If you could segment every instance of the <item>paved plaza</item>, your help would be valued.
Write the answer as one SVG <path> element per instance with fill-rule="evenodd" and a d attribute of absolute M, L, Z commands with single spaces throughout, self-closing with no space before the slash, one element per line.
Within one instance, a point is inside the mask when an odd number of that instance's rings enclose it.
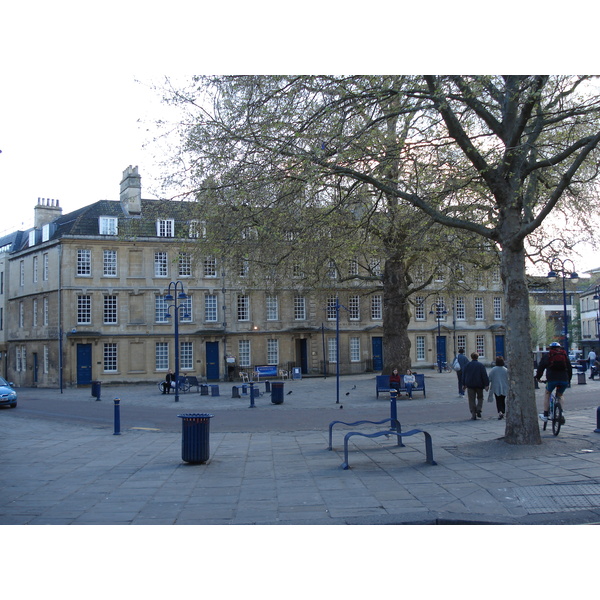
<path fill-rule="evenodd" d="M 234 398 L 231 383 L 221 383 L 219 397 L 182 393 L 178 403 L 152 386 L 104 387 L 100 402 L 91 397 L 88 389 L 49 390 L 19 389 L 19 407 L 1 410 L 0 515 L 1 525 L 98 524 L 132 525 L 361 524 L 579 524 L 600 522 L 600 433 L 596 433 L 596 406 L 600 404 L 600 382 L 592 381 L 570 388 L 567 422 L 558 437 L 543 431 L 541 446 L 511 446 L 502 441 L 504 421 L 498 421 L 493 404 L 485 403 L 482 420 L 470 421 L 466 399 L 456 395 L 455 374 L 426 373 L 426 395 L 397 401 L 398 413 L 404 432 L 417 427 L 431 434 L 436 465 L 426 464 L 424 437 L 420 434 L 403 438 L 405 447 L 398 447 L 395 436 L 371 438 L 355 436 L 349 440 L 349 470 L 341 469 L 344 458 L 344 434 L 351 430 L 370 432 L 386 429 L 387 425 L 334 426 L 332 450 L 328 450 L 328 424 L 333 420 L 386 419 L 390 411 L 389 395 L 375 396 L 375 374 L 334 377 L 285 381 L 284 404 L 272 405 L 269 394 L 263 392 L 251 409 L 248 397 Z M 202 465 L 183 462 L 181 422 L 177 414 L 212 413 L 209 460 Z M 53 398 L 58 408 L 84 403 L 99 416 L 82 423 L 27 413 L 39 398 Z M 173 427 L 153 426 L 138 415 L 160 408 Z M 105 416 L 112 413 L 115 396 L 122 405 L 120 436 Z M 127 407 L 136 407 L 135 417 L 128 417 Z M 544 392 L 537 390 L 538 407 Z"/>

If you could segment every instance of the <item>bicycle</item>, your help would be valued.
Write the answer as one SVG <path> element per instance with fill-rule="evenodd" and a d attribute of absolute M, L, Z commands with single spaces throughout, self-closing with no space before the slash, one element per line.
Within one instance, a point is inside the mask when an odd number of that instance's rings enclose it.
<path fill-rule="evenodd" d="M 187 393 L 191 388 L 190 382 L 186 376 L 179 376 L 178 385 L 178 390 Z M 163 387 L 166 383 L 164 380 L 157 383 L 160 391 L 163 392 Z M 175 390 L 175 386 L 172 386 L 171 389 Z"/>
<path fill-rule="evenodd" d="M 560 433 L 561 425 L 565 422 L 561 403 L 556 397 L 555 393 L 551 392 L 550 396 L 549 407 L 548 420 L 543 421 L 543 430 L 545 431 L 547 427 L 548 421 L 552 421 L 552 431 L 554 436 L 556 436 Z M 546 381 L 539 380 L 543 383 L 546 383 Z"/>

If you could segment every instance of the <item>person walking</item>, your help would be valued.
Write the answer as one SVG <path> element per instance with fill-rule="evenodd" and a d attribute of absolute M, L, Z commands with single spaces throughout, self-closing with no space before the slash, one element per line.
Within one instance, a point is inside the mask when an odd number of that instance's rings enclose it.
<path fill-rule="evenodd" d="M 462 381 L 462 371 L 469 361 L 469 359 L 465 356 L 464 352 L 465 352 L 464 348 L 459 348 L 457 357 L 456 355 L 455 363 L 459 365 L 461 369 L 457 370 L 455 369 L 457 375 L 458 383 L 458 393 L 461 397 L 465 395 L 464 388 Z"/>
<path fill-rule="evenodd" d="M 483 391 L 489 389 L 489 378 L 485 366 L 478 361 L 479 355 L 475 351 L 471 355 L 471 361 L 467 363 L 463 369 L 462 383 L 467 392 L 468 402 L 472 420 L 476 420 L 478 416 L 480 419 L 483 405 Z"/>
<path fill-rule="evenodd" d="M 505 399 L 508 393 L 508 372 L 505 366 L 504 360 L 502 356 L 496 356 L 495 365 L 491 370 L 489 374 L 490 388 L 490 393 L 494 393 L 498 415 L 498 419 L 500 420 L 504 418 L 506 411 Z"/>
<path fill-rule="evenodd" d="M 595 350 L 595 348 L 592 348 L 589 352 L 587 357 L 588 365 L 587 365 L 589 370 L 591 371 L 592 367 L 594 364 L 596 360 L 597 356 Z"/>

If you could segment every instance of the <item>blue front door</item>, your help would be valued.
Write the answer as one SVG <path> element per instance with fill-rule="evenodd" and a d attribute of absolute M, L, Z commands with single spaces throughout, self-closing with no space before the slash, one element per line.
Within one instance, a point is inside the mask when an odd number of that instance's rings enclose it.
<path fill-rule="evenodd" d="M 92 348 L 91 344 L 77 344 L 77 385 L 87 385 L 91 384 L 92 378 Z"/>
<path fill-rule="evenodd" d="M 206 342 L 206 374 L 207 380 L 219 380 L 220 376 L 219 371 L 219 342 Z"/>
<path fill-rule="evenodd" d="M 442 363 L 447 362 L 447 358 L 446 356 L 447 352 L 446 345 L 446 336 L 440 336 L 436 338 L 437 340 L 437 351 L 436 362 L 439 366 Z"/>
<path fill-rule="evenodd" d="M 500 356 L 504 357 L 505 356 L 505 352 L 504 335 L 496 335 L 495 338 L 495 356 Z"/>
<path fill-rule="evenodd" d="M 373 370 L 376 371 L 381 371 L 383 368 L 383 354 L 382 337 L 372 337 L 372 348 Z"/>

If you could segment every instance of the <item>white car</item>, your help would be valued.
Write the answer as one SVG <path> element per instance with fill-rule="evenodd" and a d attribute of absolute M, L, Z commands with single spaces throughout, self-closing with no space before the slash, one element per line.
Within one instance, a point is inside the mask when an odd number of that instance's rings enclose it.
<path fill-rule="evenodd" d="M 11 387 L 15 384 L 7 382 L 4 378 L 0 377 L 0 405 L 8 404 L 12 408 L 17 407 L 17 392 Z"/>

